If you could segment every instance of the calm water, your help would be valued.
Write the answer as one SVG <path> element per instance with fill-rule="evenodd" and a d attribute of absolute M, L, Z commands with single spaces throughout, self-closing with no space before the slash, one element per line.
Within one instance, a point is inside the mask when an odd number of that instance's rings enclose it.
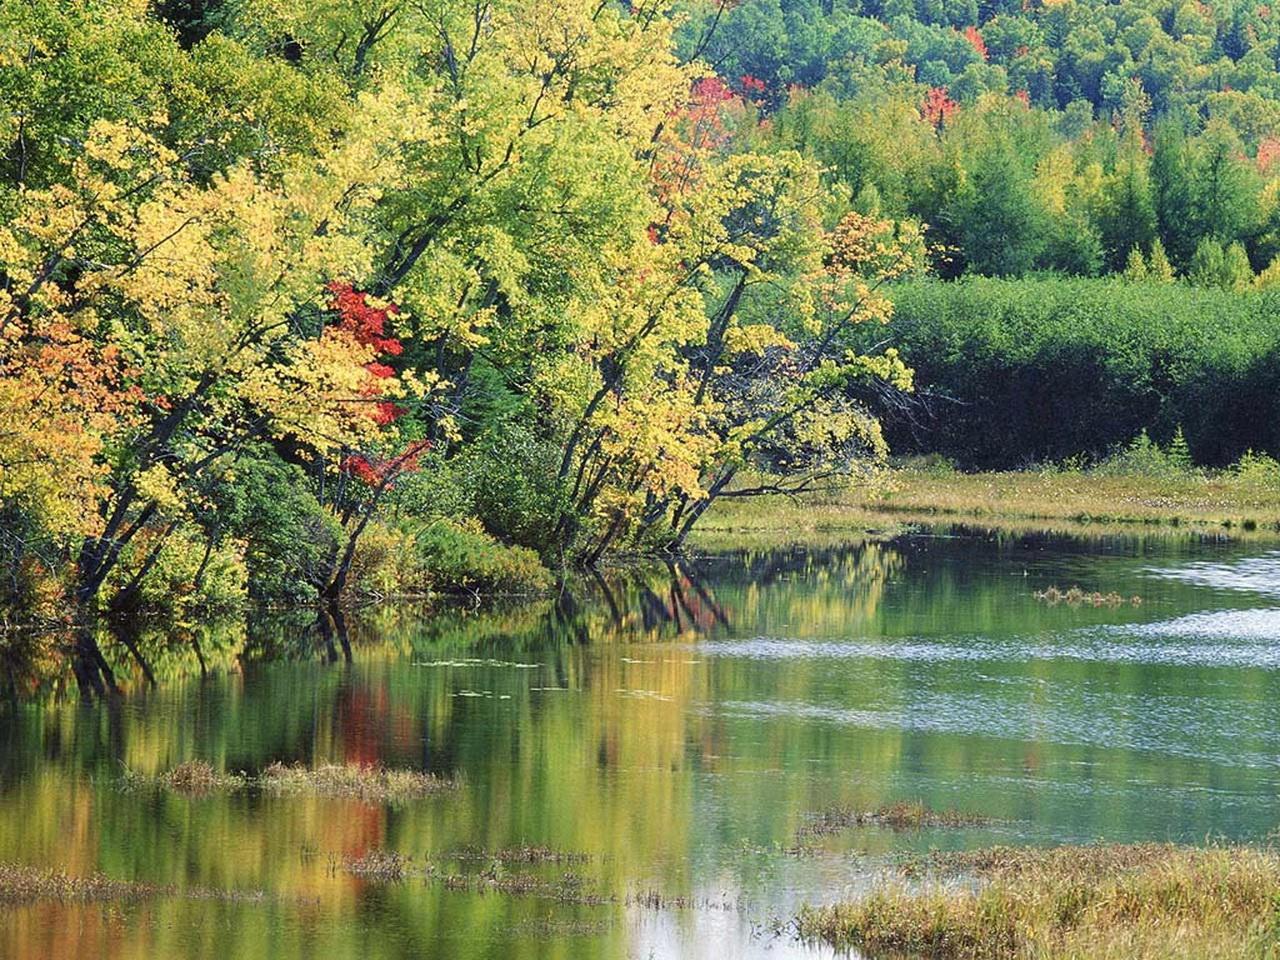
<path fill-rule="evenodd" d="M 250 902 L 176 897 L 132 904 L 0 906 L 0 958 L 506 958 L 783 957 L 824 955 L 771 929 L 799 905 L 853 895 L 896 853 L 935 846 L 1143 839 L 1265 838 L 1280 821 L 1280 550 L 1255 545 L 932 534 L 834 548 L 733 553 L 677 568 L 622 574 L 556 601 L 433 617 L 406 608 L 371 610 L 346 626 L 303 618 L 244 626 L 200 626 L 112 641 L 72 654 L 32 641 L 2 654 L 0 678 L 0 861 L 62 866 L 69 872 L 265 894 Z M 229 770 L 256 771 L 273 761 L 384 763 L 458 777 L 457 791 L 399 806 L 247 794 L 198 798 L 117 789 L 122 768 L 156 773 L 195 757 Z M 592 905 L 458 888 L 434 878 L 386 884 L 347 875 L 342 861 L 377 850 L 398 851 L 445 874 L 581 876 L 581 888 L 610 901 Z M 868 809 L 900 798 L 985 814 L 998 822 L 960 831 L 851 830 L 803 856 L 788 851 L 809 815 L 837 807 Z M 584 863 L 500 866 L 462 854 L 536 844 L 587 855 Z M 1034 591 L 1074 585 L 1143 599 L 1118 606 L 1047 605 Z M 689 901 L 661 909 L 635 901 L 650 892 Z M 103 696 L 108 668 L 121 693 Z"/>

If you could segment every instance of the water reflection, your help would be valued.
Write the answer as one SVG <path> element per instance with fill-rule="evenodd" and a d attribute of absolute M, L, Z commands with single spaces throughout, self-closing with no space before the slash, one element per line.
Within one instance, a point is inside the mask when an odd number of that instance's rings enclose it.
<path fill-rule="evenodd" d="M 902 847 L 1061 840 L 1261 837 L 1277 826 L 1273 798 L 1280 785 L 1280 684 L 1256 590 L 1224 590 L 1196 570 L 1257 570 L 1257 561 L 1223 545 L 949 535 L 735 553 L 608 573 L 538 601 L 437 613 L 391 605 L 350 613 L 324 610 L 176 628 L 18 637 L 0 650 L 0 859 L 190 887 L 264 891 L 263 903 L 167 900 L 109 909 L 60 906 L 0 907 L 0 957 L 455 957 L 808 956 L 806 946 L 758 934 L 759 925 L 807 900 L 830 900 L 862 888 L 881 858 Z M 227 770 L 257 771 L 273 761 L 379 763 L 457 777 L 458 791 L 400 806 L 245 793 L 196 797 L 118 790 L 122 768 L 155 774 L 195 757 Z M 869 829 L 834 838 L 814 857 L 787 854 L 808 812 L 914 798 L 997 817 L 988 828 L 900 835 Z M 499 866 L 457 858 L 463 848 L 496 851 L 531 843 L 588 855 L 571 869 L 602 903 L 563 902 L 448 885 L 439 878 L 458 871 L 530 872 L 554 881 L 565 865 Z M 388 884 L 344 872 L 343 860 L 384 849 L 435 865 L 438 877 Z M 1049 607 L 1035 592 L 1071 584 L 1145 598 L 1141 607 Z M 647 892 L 684 899 L 670 909 L 639 906 Z"/>

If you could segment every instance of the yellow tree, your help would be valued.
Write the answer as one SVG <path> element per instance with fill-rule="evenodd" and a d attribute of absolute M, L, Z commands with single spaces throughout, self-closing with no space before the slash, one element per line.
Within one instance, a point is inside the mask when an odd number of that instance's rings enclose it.
<path fill-rule="evenodd" d="M 278 174 L 263 174 L 241 163 L 203 183 L 193 181 L 173 155 L 144 129 L 103 121 L 93 124 L 70 184 L 26 193 L 3 239 L 4 271 L 17 295 L 7 294 L 4 305 L 6 392 L 30 395 L 34 355 L 46 356 L 59 336 L 109 364 L 96 377 L 76 378 L 62 401 L 83 410 L 109 384 L 124 398 L 81 421 L 58 450 L 33 457 L 16 483 L 31 491 L 46 485 L 29 475 L 37 470 L 79 492 L 78 598 L 91 605 L 132 541 L 141 536 L 150 543 L 131 584 L 144 574 L 165 540 L 196 506 L 188 493 L 197 477 L 226 468 L 230 456 L 251 439 L 291 440 L 321 454 L 365 442 L 382 429 L 378 408 L 416 386 L 409 378 L 374 373 L 379 347 L 329 319 L 323 284 L 330 278 L 364 273 L 369 261 L 357 213 L 373 199 L 373 180 L 385 159 L 377 146 L 350 139 L 317 158 L 296 158 Z"/>

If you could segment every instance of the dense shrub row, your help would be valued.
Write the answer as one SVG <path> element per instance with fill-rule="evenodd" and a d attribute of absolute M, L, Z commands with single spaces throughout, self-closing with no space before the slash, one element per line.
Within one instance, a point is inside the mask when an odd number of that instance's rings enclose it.
<path fill-rule="evenodd" d="M 970 468 L 1010 468 L 1074 458 L 1099 459 L 1146 430 L 1155 441 L 1168 444 L 1181 426 L 1195 463 L 1225 466 L 1249 450 L 1280 453 L 1280 293 L 1208 291 L 1183 284 L 1136 283 L 1115 279 L 972 279 L 951 283 L 928 281 L 905 284 L 894 291 L 895 315 L 888 330 L 866 331 L 867 338 L 888 338 L 915 369 L 921 405 L 890 416 L 886 430 L 894 453 L 941 453 Z"/>

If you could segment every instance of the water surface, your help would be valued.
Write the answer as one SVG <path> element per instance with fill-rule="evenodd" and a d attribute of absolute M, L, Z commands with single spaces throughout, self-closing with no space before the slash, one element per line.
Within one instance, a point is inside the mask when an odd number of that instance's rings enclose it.
<path fill-rule="evenodd" d="M 197 888 L 263 893 L 255 900 L 169 898 L 115 905 L 0 906 L 2 958 L 448 958 L 815 957 L 824 953 L 773 929 L 800 905 L 855 895 L 898 853 L 935 847 L 1112 840 L 1263 840 L 1280 822 L 1280 550 L 1192 540 L 1003 536 L 952 530 L 832 547 L 747 551 L 612 575 L 553 599 L 435 615 L 400 606 L 364 611 L 345 624 L 309 614 L 242 625 L 197 624 L 113 640 L 15 644 L 0 665 L 0 860 Z M 397 806 L 246 793 L 193 798 L 117 788 L 124 768 L 151 774 L 196 757 L 228 770 L 258 771 L 272 761 L 373 763 L 431 771 L 460 781 L 455 791 Z M 817 811 L 870 808 L 903 798 L 986 815 L 992 824 L 960 830 L 852 830 L 797 853 L 797 833 Z M 373 851 L 399 851 L 437 875 L 389 883 L 349 876 L 342 864 Z M 568 871 L 596 903 L 497 893 L 483 880 L 529 873 L 559 883 Z M 581 863 L 497 864 L 493 851 L 534 844 L 583 855 Z M 1036 592 L 1073 586 L 1123 597 L 1122 603 L 1047 603 Z"/>

